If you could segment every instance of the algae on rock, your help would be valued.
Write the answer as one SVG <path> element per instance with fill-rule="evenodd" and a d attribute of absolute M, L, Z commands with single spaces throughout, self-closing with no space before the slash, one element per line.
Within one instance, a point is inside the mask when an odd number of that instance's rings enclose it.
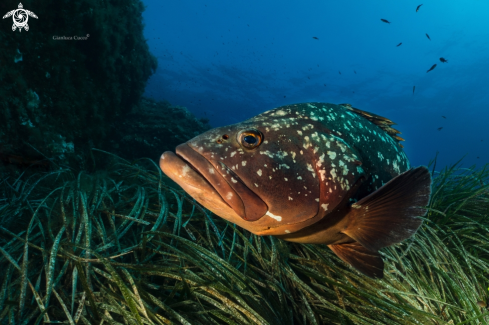
<path fill-rule="evenodd" d="M 53 159 L 64 154 L 66 158 L 81 160 L 91 147 L 104 148 L 107 144 L 107 135 L 117 126 L 116 121 L 125 115 L 140 101 L 148 78 L 156 70 L 157 64 L 156 58 L 150 54 L 148 46 L 143 36 L 142 12 L 145 8 L 140 0 L 105 1 L 93 0 L 69 1 L 61 0 L 27 1 L 22 4 L 40 18 L 30 21 L 30 31 L 12 32 L 9 20 L 1 20 L 0 37 L 2 44 L 0 51 L 0 149 L 0 154 L 43 159 L 40 153 Z M 13 10 L 3 1 L 0 5 L 0 11 Z"/>

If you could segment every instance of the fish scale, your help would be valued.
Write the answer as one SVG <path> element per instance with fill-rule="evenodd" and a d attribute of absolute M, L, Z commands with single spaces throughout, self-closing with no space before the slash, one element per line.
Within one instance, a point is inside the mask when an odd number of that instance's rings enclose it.
<path fill-rule="evenodd" d="M 383 262 L 377 251 L 382 247 L 397 243 L 413 235 L 421 223 L 417 216 L 424 216 L 431 191 L 431 177 L 425 166 L 412 169 L 399 141 L 404 141 L 392 127 L 395 123 L 384 117 L 355 108 L 348 104 L 334 104 L 313 102 L 283 106 L 263 113 L 243 122 L 210 130 L 178 146 L 175 153 L 166 151 L 160 158 L 161 170 L 205 207 L 219 216 L 240 226 L 257 235 L 273 235 L 288 241 L 301 243 L 326 244 L 342 259 L 364 274 L 376 278 L 382 277 Z"/>

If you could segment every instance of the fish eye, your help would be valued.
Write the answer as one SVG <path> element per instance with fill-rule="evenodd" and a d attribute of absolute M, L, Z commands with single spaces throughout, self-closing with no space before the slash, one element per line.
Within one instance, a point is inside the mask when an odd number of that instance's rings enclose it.
<path fill-rule="evenodd" d="M 253 149 L 257 147 L 262 143 L 263 139 L 263 135 L 260 131 L 252 129 L 248 130 L 241 131 L 238 135 L 238 141 L 241 145 L 247 149 Z"/>

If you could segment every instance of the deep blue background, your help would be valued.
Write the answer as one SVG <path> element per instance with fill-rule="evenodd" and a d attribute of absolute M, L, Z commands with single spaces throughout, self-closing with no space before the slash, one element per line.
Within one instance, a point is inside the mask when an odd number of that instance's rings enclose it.
<path fill-rule="evenodd" d="M 148 84 L 146 95 L 158 99 L 166 99 L 174 105 L 185 106 L 198 117 L 208 117 L 213 127 L 236 123 L 278 106 L 301 102 L 316 101 L 351 104 L 355 107 L 384 116 L 394 121 L 405 139 L 405 150 L 413 165 L 426 165 L 439 150 L 438 167 L 452 164 L 467 154 L 462 166 L 479 165 L 489 162 L 489 32 L 489 2 L 480 0 L 454 1 L 360 1 L 266 1 L 174 0 L 170 1 L 144 0 L 147 8 L 144 14 L 147 38 L 152 52 L 158 58 L 159 68 Z M 435 62 L 438 66 L 432 71 L 426 72 Z M 424 3 L 418 12 L 414 11 L 419 3 Z M 440 63 L 439 57 L 447 59 L 449 63 Z M 391 24 L 383 23 L 380 18 L 389 20 Z"/>

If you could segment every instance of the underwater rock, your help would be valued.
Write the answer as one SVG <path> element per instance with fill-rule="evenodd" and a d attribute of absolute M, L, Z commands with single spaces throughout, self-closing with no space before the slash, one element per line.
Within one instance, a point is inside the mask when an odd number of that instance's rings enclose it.
<path fill-rule="evenodd" d="M 131 160 L 143 157 L 148 157 L 156 161 L 159 160 L 160 154 L 159 150 L 162 146 L 166 150 L 173 150 L 177 145 L 194 137 L 212 128 L 206 119 L 197 119 L 186 107 L 176 106 L 172 106 L 168 101 L 156 101 L 152 99 L 143 97 L 139 105 L 120 122 L 118 128 L 114 130 L 110 137 L 111 146 L 110 151 L 126 159 Z"/>
<path fill-rule="evenodd" d="M 88 150 L 93 147 L 106 149 L 108 136 L 117 125 L 115 121 L 131 111 L 133 107 L 139 103 L 149 77 L 157 68 L 156 58 L 151 54 L 143 34 L 142 14 L 144 7 L 143 2 L 130 0 L 111 1 L 86 0 L 71 2 L 56 0 L 48 0 L 40 2 L 26 3 L 26 8 L 33 11 L 40 19 L 30 22 L 29 31 L 12 32 L 11 21 L 4 20 L 0 26 L 0 37 L 2 44 L 0 51 L 0 152 L 4 157 L 21 156 L 26 161 L 49 158 L 53 158 L 59 162 L 65 160 L 79 162 L 89 155 Z M 0 7 L 4 13 L 14 8 L 2 3 Z"/>

